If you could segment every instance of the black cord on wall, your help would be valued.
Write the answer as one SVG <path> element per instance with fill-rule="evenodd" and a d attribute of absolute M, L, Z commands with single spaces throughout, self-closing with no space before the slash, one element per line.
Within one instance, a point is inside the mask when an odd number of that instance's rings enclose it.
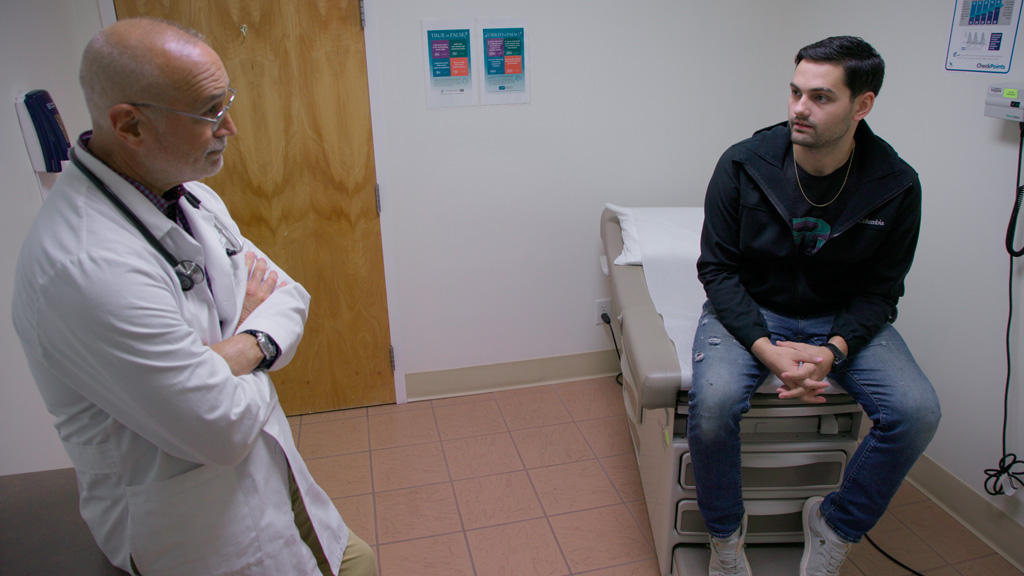
<path fill-rule="evenodd" d="M 608 327 L 610 331 L 618 358 L 621 364 L 621 353 L 615 337 L 614 330 L 612 326 L 610 316 L 606 313 L 601 313 L 601 319 Z M 621 371 L 616 377 L 616 381 L 621 387 L 623 384 L 623 373 Z"/>
<path fill-rule="evenodd" d="M 1009 413 L 1009 393 L 1011 380 L 1012 358 L 1010 336 L 1013 312 L 1013 287 L 1014 259 L 1024 255 L 1024 248 L 1017 250 L 1014 246 L 1018 217 L 1024 200 L 1024 188 L 1021 184 L 1021 165 L 1024 158 L 1024 122 L 1019 124 L 1020 134 L 1015 202 L 1012 210 L 1005 241 L 1006 249 L 1010 256 L 1008 288 L 1009 308 L 1005 338 L 1006 366 L 1006 377 L 1003 402 L 1002 455 L 996 468 L 986 469 L 985 491 L 992 496 L 1011 493 L 1022 486 L 1022 478 L 1024 478 L 1024 461 L 1019 460 L 1016 455 L 1007 451 L 1007 428 Z M 1004 485 L 1004 478 L 1009 487 L 1009 493 Z"/>

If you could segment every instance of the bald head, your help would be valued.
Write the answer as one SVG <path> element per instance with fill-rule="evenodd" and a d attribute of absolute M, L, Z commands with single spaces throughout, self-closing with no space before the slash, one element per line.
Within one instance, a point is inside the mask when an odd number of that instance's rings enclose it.
<path fill-rule="evenodd" d="M 225 108 L 231 90 L 229 77 L 220 58 L 198 35 L 166 22 L 149 19 L 127 19 L 105 28 L 92 39 L 83 54 L 80 79 L 92 120 L 93 131 L 87 150 L 112 168 L 154 190 L 165 190 L 178 184 L 211 176 L 221 168 L 227 138 L 235 134 L 234 125 Z M 220 121 L 211 118 L 221 112 Z"/>
<path fill-rule="evenodd" d="M 159 102 L 164 99 L 192 73 L 190 65 L 214 53 L 198 33 L 184 29 L 172 23 L 150 19 L 125 19 L 100 31 L 89 43 L 84 51 L 80 71 L 80 81 L 95 129 L 105 128 L 109 124 L 107 113 L 114 104 L 129 102 Z"/>

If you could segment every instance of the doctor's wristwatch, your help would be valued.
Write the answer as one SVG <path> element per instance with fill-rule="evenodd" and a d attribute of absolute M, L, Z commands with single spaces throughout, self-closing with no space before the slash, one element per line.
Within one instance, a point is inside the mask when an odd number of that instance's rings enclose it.
<path fill-rule="evenodd" d="M 264 356 L 264 360 L 257 366 L 256 370 L 268 370 L 274 364 L 280 353 L 279 347 L 270 335 L 264 332 L 255 330 L 247 330 L 242 331 L 255 337 L 258 345 Z"/>
<path fill-rule="evenodd" d="M 842 353 L 838 347 L 830 342 L 827 342 L 821 345 L 832 352 L 834 356 L 834 359 L 832 367 L 832 371 L 838 374 L 844 372 L 848 366 L 848 359 L 846 355 Z"/>

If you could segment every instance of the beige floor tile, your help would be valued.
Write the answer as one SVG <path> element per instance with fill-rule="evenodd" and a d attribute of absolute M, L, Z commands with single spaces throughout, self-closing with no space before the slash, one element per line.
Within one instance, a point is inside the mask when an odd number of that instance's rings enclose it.
<path fill-rule="evenodd" d="M 542 517 L 544 513 L 525 471 L 515 473 L 488 476 L 457 481 L 453 483 L 459 508 L 465 529 L 472 529 Z"/>
<path fill-rule="evenodd" d="M 654 548 L 654 542 L 648 509 L 644 500 L 640 500 L 626 503 L 626 505 L 645 538 L 650 545 Z"/>
<path fill-rule="evenodd" d="M 568 569 L 547 521 L 543 519 L 539 519 L 470 531 L 466 533 L 477 576 L 562 576 L 568 574 Z"/>
<path fill-rule="evenodd" d="M 301 427 L 301 438 L 298 445 L 301 456 L 306 459 L 365 451 L 369 449 L 368 440 L 367 421 L 363 418 L 352 418 L 310 423 L 303 423 Z"/>
<path fill-rule="evenodd" d="M 555 393 L 554 389 L 549 387 L 546 391 L 498 398 L 498 404 L 510 430 L 514 430 L 537 427 L 569 422 L 573 419 L 565 408 L 559 396 Z"/>
<path fill-rule="evenodd" d="M 523 465 L 512 439 L 508 433 L 463 438 L 443 442 L 443 445 L 452 479 L 460 479 L 509 472 L 523 469 Z"/>
<path fill-rule="evenodd" d="M 852 561 L 848 560 L 842 565 L 840 569 L 839 576 L 865 576 L 863 572 L 860 571 Z"/>
<path fill-rule="evenodd" d="M 614 506 L 550 517 L 552 527 L 571 569 L 576 572 L 606 568 L 654 557 L 654 552 L 637 527 L 627 508 L 623 505 Z"/>
<path fill-rule="evenodd" d="M 499 433 L 508 431 L 496 403 L 492 398 L 484 401 L 462 404 L 439 406 L 435 406 L 434 410 L 440 435 L 443 440 L 449 440 L 465 437 Z"/>
<path fill-rule="evenodd" d="M 962 576 L 960 572 L 948 565 L 943 567 L 922 572 L 926 576 Z M 902 574 L 909 574 L 909 572 L 903 571 Z M 846 576 L 844 573 L 839 576 Z"/>
<path fill-rule="evenodd" d="M 331 499 L 370 493 L 371 487 L 370 461 L 368 452 L 350 454 L 307 460 L 306 464 L 311 474 L 317 483 L 327 494 Z"/>
<path fill-rule="evenodd" d="M 315 480 L 327 493 L 353 532 L 375 548 L 382 576 L 482 576 L 507 574 L 597 576 L 655 576 L 659 574 L 644 495 L 622 408 L 621 390 L 611 377 L 454 398 L 288 417 L 290 431 Z M 913 485 L 904 482 L 872 536 L 890 554 L 928 576 L 1024 576 L 941 510 Z M 903 576 L 907 573 L 864 542 L 856 545 L 840 576 Z"/>
<path fill-rule="evenodd" d="M 1021 576 L 1022 572 L 1018 570 L 1001 556 L 994 554 L 992 555 L 958 564 L 955 567 L 958 573 L 964 576 Z"/>
<path fill-rule="evenodd" d="M 380 576 L 475 576 L 464 534 L 460 533 L 451 534 L 379 546 L 378 554 L 380 561 Z"/>
<path fill-rule="evenodd" d="M 600 465 L 595 459 L 585 461 L 529 470 L 529 474 L 545 512 L 549 515 L 561 514 L 616 504 L 621 502 L 618 493 Z"/>
<path fill-rule="evenodd" d="M 554 391 L 554 386 L 550 384 L 543 384 L 516 388 L 494 392 L 494 396 L 498 400 L 514 397 Z"/>
<path fill-rule="evenodd" d="M 625 415 L 578 422 L 577 425 L 592 449 L 598 457 L 635 453 Z"/>
<path fill-rule="evenodd" d="M 904 481 L 900 488 L 895 495 L 889 506 L 890 510 L 897 507 L 915 503 L 927 500 L 928 498 L 907 481 Z"/>
<path fill-rule="evenodd" d="M 599 459 L 624 502 L 630 502 L 644 499 L 644 493 L 635 455 L 631 452 L 629 453 Z"/>
<path fill-rule="evenodd" d="M 891 513 L 940 554 L 948 563 L 953 564 L 990 555 L 994 552 L 962 525 L 931 501 L 923 501 L 893 509 Z"/>
<path fill-rule="evenodd" d="M 371 451 L 373 487 L 378 492 L 449 481 L 448 470 L 440 443 L 423 444 Z"/>
<path fill-rule="evenodd" d="M 302 416 L 302 423 L 307 424 L 330 421 L 333 420 L 355 418 L 361 418 L 367 416 L 367 408 L 361 407 L 351 409 L 337 410 L 312 414 L 307 414 Z"/>
<path fill-rule="evenodd" d="M 432 407 L 431 401 L 419 401 L 417 402 L 410 402 L 402 404 L 387 404 L 367 407 L 367 415 L 377 415 L 428 409 Z"/>
<path fill-rule="evenodd" d="M 416 409 L 370 415 L 368 419 L 370 444 L 371 449 L 381 449 L 409 445 L 435 442 L 439 441 L 433 411 L 430 409 Z"/>
<path fill-rule="evenodd" d="M 461 524 L 452 487 L 449 483 L 444 483 L 379 493 L 375 494 L 379 543 L 387 543 L 438 535 L 462 530 Z"/>
<path fill-rule="evenodd" d="M 645 560 L 647 561 L 637 562 L 591 572 L 585 573 L 585 576 L 662 576 L 657 560 Z"/>
<path fill-rule="evenodd" d="M 574 423 L 569 423 L 545 427 L 522 430 L 512 432 L 512 437 L 527 468 L 531 468 L 554 465 L 594 458 L 594 455 L 577 427 Z"/>
<path fill-rule="evenodd" d="M 376 524 L 372 493 L 354 496 L 334 499 L 333 502 L 350 530 L 371 546 L 376 544 Z"/>
<path fill-rule="evenodd" d="M 492 393 L 482 393 L 484 394 L 479 394 L 456 396 L 431 400 L 431 403 L 435 408 L 441 406 L 450 406 L 462 404 L 479 402 L 483 401 L 494 400 L 494 397 Z"/>
<path fill-rule="evenodd" d="M 870 533 L 873 540 L 885 551 L 905 564 L 919 571 L 923 571 L 943 566 L 948 564 L 937 552 L 888 511 Z M 849 557 L 864 574 L 872 576 L 896 576 L 906 574 L 903 570 L 875 550 L 868 541 L 865 539 L 853 547 Z"/>
<path fill-rule="evenodd" d="M 614 376 L 596 379 L 554 385 L 556 390 L 568 409 L 573 418 L 577 421 L 618 415 L 625 412 L 621 388 L 615 381 Z"/>

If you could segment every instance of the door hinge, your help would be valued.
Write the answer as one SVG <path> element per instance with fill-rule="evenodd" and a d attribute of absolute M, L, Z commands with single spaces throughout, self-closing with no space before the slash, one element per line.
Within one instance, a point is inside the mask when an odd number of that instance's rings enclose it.
<path fill-rule="evenodd" d="M 381 206 L 381 201 L 380 188 L 379 184 L 375 184 L 374 190 L 375 188 L 376 208 L 379 215 L 382 211 Z"/>
<path fill-rule="evenodd" d="M 365 15 L 365 0 L 359 0 L 360 20 L 361 28 L 365 29 L 366 22 Z"/>
<path fill-rule="evenodd" d="M 391 368 L 394 373 L 396 369 L 395 353 L 393 344 L 389 348 L 389 352 Z"/>

